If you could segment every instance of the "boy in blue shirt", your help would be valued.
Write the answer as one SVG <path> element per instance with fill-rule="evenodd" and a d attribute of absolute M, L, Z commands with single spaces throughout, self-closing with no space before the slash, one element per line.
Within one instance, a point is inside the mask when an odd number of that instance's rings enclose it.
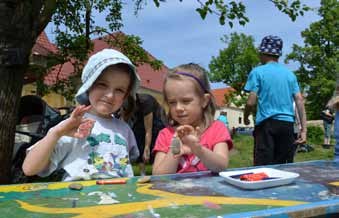
<path fill-rule="evenodd" d="M 245 107 L 244 118 L 245 125 L 249 125 L 249 113 L 253 110 L 258 98 L 255 128 L 254 165 L 260 165 L 279 164 L 293 162 L 295 150 L 295 144 L 306 143 L 306 114 L 303 99 L 295 74 L 278 62 L 279 57 L 282 53 L 282 48 L 283 42 L 279 37 L 270 35 L 263 38 L 259 50 L 262 65 L 255 68 L 250 72 L 247 82 L 244 88 L 245 91 L 250 93 Z M 295 117 L 293 106 L 293 102 L 295 102 L 301 123 L 301 128 L 299 138 L 295 141 L 293 126 Z"/>

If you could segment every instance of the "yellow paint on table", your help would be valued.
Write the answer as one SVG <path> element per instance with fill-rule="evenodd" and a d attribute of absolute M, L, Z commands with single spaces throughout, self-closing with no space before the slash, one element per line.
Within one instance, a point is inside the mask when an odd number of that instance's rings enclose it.
<path fill-rule="evenodd" d="M 76 214 L 76 217 L 97 217 L 99 213 L 101 217 L 109 217 L 128 214 L 148 210 L 150 205 L 153 208 L 167 208 L 174 204 L 177 205 L 202 205 L 206 202 L 209 202 L 217 204 L 240 205 L 246 204 L 247 205 L 255 205 L 286 206 L 293 206 L 307 203 L 308 202 L 281 200 L 264 199 L 244 198 L 231 197 L 213 196 L 189 196 L 158 190 L 150 189 L 153 184 L 140 184 L 136 190 L 138 193 L 160 197 L 163 197 L 159 199 L 140 202 L 124 203 L 108 205 L 101 205 L 77 208 L 50 208 L 37 205 L 32 205 L 26 202 L 18 200 L 17 201 L 21 206 L 24 209 L 28 211 L 52 214 Z"/>
<path fill-rule="evenodd" d="M 339 186 L 339 182 L 332 182 L 328 184 L 331 184 L 329 185 Z"/>
<path fill-rule="evenodd" d="M 48 183 L 34 183 L 20 184 L 14 185 L 0 186 L 0 192 L 26 192 L 40 190 L 46 189 L 51 190 L 55 190 L 64 188 L 68 188 L 69 184 L 75 183 L 74 181 L 72 182 L 68 182 Z M 84 186 L 89 186 L 96 185 L 96 180 L 92 180 L 88 181 L 76 181 L 76 183 L 82 184 Z M 129 179 L 127 178 L 117 178 L 117 180 L 123 180 L 127 181 Z M 112 180 L 116 180 L 114 179 L 109 179 Z"/>

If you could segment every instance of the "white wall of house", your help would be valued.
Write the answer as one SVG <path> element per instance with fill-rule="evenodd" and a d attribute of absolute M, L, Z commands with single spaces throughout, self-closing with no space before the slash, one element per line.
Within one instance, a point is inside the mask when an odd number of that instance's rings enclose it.
<path fill-rule="evenodd" d="M 250 123 L 249 125 L 245 125 L 244 122 L 243 113 L 244 115 L 243 109 L 234 107 L 229 107 L 226 106 L 218 108 L 215 114 L 215 119 L 217 119 L 220 114 L 221 111 L 223 111 L 227 113 L 227 117 L 229 124 L 229 129 L 240 127 L 254 127 L 254 124 L 253 117 L 251 114 L 249 118 L 250 119 Z"/>

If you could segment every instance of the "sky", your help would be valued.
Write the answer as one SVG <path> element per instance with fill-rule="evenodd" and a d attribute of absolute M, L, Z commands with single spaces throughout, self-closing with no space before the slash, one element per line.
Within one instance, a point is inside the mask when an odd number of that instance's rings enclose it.
<path fill-rule="evenodd" d="M 232 29 L 228 25 L 220 26 L 217 15 L 208 15 L 206 20 L 202 20 L 199 14 L 194 10 L 199 6 L 197 1 L 192 0 L 180 2 L 172 0 L 161 4 L 157 9 L 151 1 L 144 8 L 137 17 L 130 13 L 124 13 L 124 25 L 123 32 L 140 36 L 143 41 L 143 47 L 153 55 L 164 62 L 164 64 L 171 68 L 184 63 L 194 62 L 199 64 L 208 69 L 212 56 L 218 56 L 220 49 L 224 49 L 227 45 L 219 39 L 224 35 L 228 35 L 232 32 L 244 33 L 254 37 L 257 47 L 263 37 L 271 34 L 280 36 L 284 40 L 283 56 L 290 52 L 293 43 L 303 45 L 303 41 L 300 33 L 312 23 L 321 18 L 314 12 L 308 12 L 302 17 L 298 17 L 296 21 L 292 22 L 288 16 L 282 13 L 269 0 L 251 0 L 245 1 L 247 8 L 247 12 L 250 22 L 245 26 L 235 25 Z M 318 7 L 320 4 L 320 0 L 306 0 L 307 4 L 313 7 Z M 132 8 L 127 8 L 127 12 Z"/>
<path fill-rule="evenodd" d="M 247 8 L 247 15 L 251 21 L 244 26 L 240 26 L 235 21 L 233 29 L 226 25 L 219 25 L 218 16 L 209 14 L 205 20 L 201 19 L 199 13 L 194 10 L 199 6 L 198 1 L 192 0 L 188 0 L 181 2 L 178 0 L 170 0 L 161 3 L 159 9 L 155 6 L 152 0 L 147 0 L 148 4 L 135 16 L 133 12 L 133 4 L 130 3 L 126 5 L 123 11 L 123 20 L 124 26 L 121 30 L 127 34 L 131 34 L 139 36 L 143 41 L 142 47 L 158 59 L 162 61 L 167 67 L 172 68 L 178 65 L 191 62 L 199 64 L 208 70 L 208 66 L 213 56 L 217 57 L 220 50 L 227 47 L 220 39 L 223 35 L 228 35 L 233 32 L 243 33 L 254 36 L 255 41 L 255 45 L 258 46 L 262 38 L 267 35 L 279 35 L 284 41 L 283 56 L 291 52 L 292 44 L 304 45 L 300 33 L 312 23 L 321 18 L 314 11 L 308 12 L 303 17 L 298 17 L 296 21 L 292 22 L 289 17 L 278 10 L 270 0 L 253 0 L 243 1 Z M 308 5 L 314 7 L 319 7 L 321 0 L 304 0 Z M 105 24 L 103 16 L 96 15 L 95 19 L 98 24 Z M 53 39 L 51 26 L 49 25 L 46 32 Z M 296 68 L 297 64 L 288 64 L 291 69 Z"/>

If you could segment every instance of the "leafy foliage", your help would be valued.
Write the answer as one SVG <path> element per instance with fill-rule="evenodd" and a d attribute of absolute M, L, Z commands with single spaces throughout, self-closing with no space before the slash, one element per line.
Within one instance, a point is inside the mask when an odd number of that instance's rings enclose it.
<path fill-rule="evenodd" d="M 293 1 L 289 4 L 288 5 L 288 0 L 271 0 L 276 6 L 277 8 L 290 17 L 292 21 L 295 21 L 298 15 L 299 17 L 299 15 L 303 16 L 305 11 L 307 11 L 311 9 L 307 6 L 303 4 L 303 5 L 299 2 L 301 1 Z"/>
<path fill-rule="evenodd" d="M 314 143 L 318 144 L 322 144 L 323 142 L 324 137 L 324 133 L 323 129 L 319 126 L 308 126 L 307 129 L 307 137 L 308 141 L 312 141 Z"/>
<path fill-rule="evenodd" d="M 246 8 L 245 4 L 241 1 L 237 1 L 209 0 L 205 1 L 197 0 L 200 6 L 196 10 L 200 15 L 202 19 L 206 18 L 208 14 L 213 14 L 219 16 L 219 23 L 222 25 L 228 24 L 232 28 L 236 20 L 239 24 L 243 26 L 247 24 L 250 20 L 246 15 Z M 290 0 L 289 4 L 287 0 L 268 0 L 271 2 L 282 12 L 286 14 L 290 17 L 292 21 L 295 21 L 297 17 L 303 14 L 310 9 L 307 5 L 301 4 L 300 0 Z M 135 0 L 135 14 L 146 5 L 148 1 L 146 0 Z M 160 8 L 161 2 L 166 2 L 166 0 L 153 0 L 153 2 L 156 6 Z M 178 1 L 183 2 L 183 0 Z"/>
<path fill-rule="evenodd" d="M 142 41 L 139 36 L 127 35 L 118 32 L 123 25 L 122 20 L 121 13 L 123 2 L 119 0 L 113 0 L 109 1 L 57 1 L 56 12 L 52 18 L 52 22 L 55 24 L 56 44 L 59 50 L 57 54 L 49 55 L 47 63 L 46 73 L 54 66 L 59 64 L 62 65 L 67 62 L 72 63 L 75 73 L 65 80 L 59 79 L 53 86 L 47 87 L 43 82 L 43 77 L 36 81 L 38 92 L 42 95 L 46 94 L 51 91 L 58 93 L 66 97 L 67 101 L 73 101 L 73 96 L 78 86 L 82 70 L 90 52 L 93 51 L 93 44 L 91 39 L 96 36 L 100 37 L 106 35 L 103 39 L 111 46 L 120 50 L 130 58 L 133 63 L 137 66 L 144 63 L 149 63 L 155 69 L 160 69 L 162 61 L 150 59 L 146 52 L 141 47 Z M 105 19 L 107 23 L 107 27 L 96 26 L 93 14 L 101 14 L 105 13 Z"/>
<path fill-rule="evenodd" d="M 232 33 L 230 38 L 225 35 L 221 40 L 226 44 L 226 48 L 219 51 L 219 57 L 213 57 L 209 65 L 210 71 L 210 79 L 213 81 L 221 81 L 231 86 L 235 91 L 229 96 L 225 96 L 228 101 L 226 102 L 231 102 L 238 106 L 244 105 L 246 98 L 245 99 L 246 94 L 242 91 L 247 79 L 248 74 L 259 62 L 258 54 L 254 45 L 254 40 L 252 36 L 247 36 L 244 34 Z"/>
<path fill-rule="evenodd" d="M 202 19 L 206 18 L 207 14 L 217 14 L 219 17 L 219 22 L 221 25 L 225 25 L 227 20 L 228 25 L 232 28 L 234 24 L 234 21 L 238 21 L 239 24 L 243 26 L 250 21 L 246 14 L 246 7 L 242 1 L 232 1 L 214 0 L 210 0 L 203 2 L 198 0 L 201 6 L 195 10 L 200 14 Z M 270 0 L 279 10 L 286 14 L 290 17 L 292 21 L 296 20 L 297 16 L 302 15 L 311 8 L 305 5 L 300 3 L 300 0 L 293 0 L 289 5 L 288 1 L 276 0 Z"/>
<path fill-rule="evenodd" d="M 61 1 L 57 1 L 55 7 L 55 12 L 51 20 L 57 28 L 55 29 L 56 43 L 59 49 L 58 53 L 49 56 L 48 65 L 44 72 L 48 72 L 54 65 L 63 64 L 67 62 L 71 62 L 74 69 L 74 74 L 67 80 L 58 79 L 56 83 L 52 86 L 46 86 L 43 82 L 43 74 L 39 71 L 32 71 L 36 76 L 37 93 L 44 95 L 51 91 L 56 92 L 66 97 L 68 101 L 73 101 L 73 95 L 79 83 L 80 75 L 89 54 L 93 49 L 93 45 L 91 39 L 95 36 L 110 35 L 111 37 L 106 39 L 108 43 L 114 47 L 118 48 L 124 53 L 137 65 L 144 63 L 149 63 L 154 69 L 158 69 L 161 65 L 161 61 L 157 60 L 151 60 L 147 55 L 145 51 L 141 48 L 142 40 L 137 36 L 114 37 L 113 33 L 119 31 L 123 26 L 122 16 L 121 12 L 125 3 L 121 0 L 99 1 L 74 1 L 65 0 Z M 237 20 L 240 25 L 244 25 L 250 21 L 246 15 L 246 7 L 242 2 L 232 1 L 225 3 L 219 0 L 210 0 L 204 2 L 197 0 L 200 5 L 196 10 L 203 20 L 209 14 L 216 14 L 219 18 L 219 23 L 223 25 L 228 22 L 229 26 L 233 28 L 233 22 Z M 301 6 L 299 0 L 295 0 L 290 5 L 276 1 L 271 1 L 284 13 L 288 14 L 293 20 L 304 11 L 309 9 L 305 6 Z M 105 14 L 105 19 L 107 23 L 107 27 L 98 26 L 95 22 L 94 14 Z M 135 0 L 135 15 L 148 1 L 146 0 Z M 153 0 L 152 2 L 158 7 L 165 0 Z"/>
<path fill-rule="evenodd" d="M 302 32 L 302 36 L 304 39 L 304 47 L 299 46 L 294 44 L 292 53 L 289 54 L 286 59 L 287 61 L 292 60 L 300 63 L 300 66 L 296 73 L 302 88 L 307 93 L 306 112 L 307 110 L 308 119 L 319 119 L 319 113 L 324 107 L 330 99 L 334 91 L 336 74 L 338 74 L 338 67 L 339 53 L 338 51 L 339 35 L 338 31 L 339 27 L 339 3 L 335 0 L 322 0 L 320 9 L 319 10 L 320 20 L 311 24 L 307 29 Z"/>

